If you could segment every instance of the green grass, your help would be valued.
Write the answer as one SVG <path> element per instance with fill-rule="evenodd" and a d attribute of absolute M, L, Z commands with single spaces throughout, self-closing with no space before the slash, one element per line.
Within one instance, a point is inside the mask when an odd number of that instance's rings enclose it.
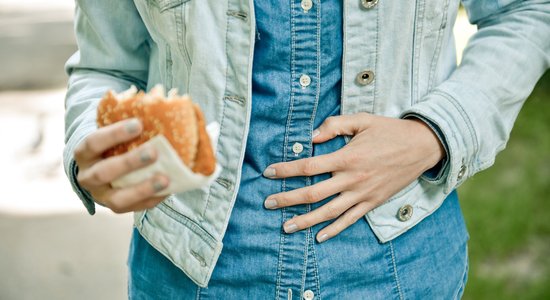
<path fill-rule="evenodd" d="M 461 203 L 471 238 L 469 246 L 470 262 L 470 271 L 464 299 L 550 299 L 550 71 L 541 80 L 519 114 L 506 149 L 498 155 L 494 166 L 476 175 L 459 188 Z"/>

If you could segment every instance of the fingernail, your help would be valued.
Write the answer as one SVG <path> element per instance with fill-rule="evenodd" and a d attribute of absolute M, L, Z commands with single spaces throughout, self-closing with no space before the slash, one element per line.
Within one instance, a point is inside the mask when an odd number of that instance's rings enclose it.
<path fill-rule="evenodd" d="M 289 223 L 285 224 L 283 228 L 286 233 L 292 233 L 296 232 L 298 228 L 297 229 L 297 225 L 293 223 Z"/>
<path fill-rule="evenodd" d="M 142 163 L 146 163 L 152 160 L 152 153 L 151 149 L 145 149 L 140 152 L 140 159 Z"/>
<path fill-rule="evenodd" d="M 320 130 L 319 129 L 315 129 L 312 133 L 312 138 L 314 138 L 320 134 Z"/>
<path fill-rule="evenodd" d="M 130 120 L 125 124 L 125 128 L 128 134 L 134 134 L 138 132 L 141 124 L 140 125 L 140 121 L 137 119 L 135 118 Z"/>
<path fill-rule="evenodd" d="M 167 187 L 168 187 L 168 181 L 165 179 L 161 179 L 159 178 L 153 182 L 153 188 L 155 192 L 159 192 L 163 190 Z"/>
<path fill-rule="evenodd" d="M 267 199 L 264 203 L 265 208 L 270 209 L 275 208 L 277 207 L 277 203 L 276 199 Z"/>
<path fill-rule="evenodd" d="M 272 178 L 276 176 L 276 170 L 273 168 L 269 167 L 264 170 L 263 174 L 265 177 Z"/>
<path fill-rule="evenodd" d="M 320 243 L 321 243 L 327 240 L 328 239 L 328 235 L 326 234 L 322 234 L 322 235 L 317 237 L 317 241 Z"/>

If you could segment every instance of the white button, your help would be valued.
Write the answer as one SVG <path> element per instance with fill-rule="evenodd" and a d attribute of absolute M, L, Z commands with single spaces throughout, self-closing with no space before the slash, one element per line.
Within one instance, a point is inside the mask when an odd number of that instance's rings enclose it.
<path fill-rule="evenodd" d="M 296 154 L 300 154 L 303 150 L 303 145 L 300 143 L 295 143 L 292 147 L 293 152 Z"/>
<path fill-rule="evenodd" d="M 314 299 L 314 295 L 313 291 L 309 290 L 308 290 L 304 291 L 304 292 L 303 296 L 305 300 L 312 300 Z"/>
<path fill-rule="evenodd" d="M 305 74 L 300 77 L 300 85 L 304 88 L 310 85 L 311 83 L 311 79 L 307 74 L 306 76 Z"/>
<path fill-rule="evenodd" d="M 307 12 L 312 8 L 313 4 L 312 0 L 302 0 L 301 3 L 301 7 L 303 8 L 304 12 Z"/>

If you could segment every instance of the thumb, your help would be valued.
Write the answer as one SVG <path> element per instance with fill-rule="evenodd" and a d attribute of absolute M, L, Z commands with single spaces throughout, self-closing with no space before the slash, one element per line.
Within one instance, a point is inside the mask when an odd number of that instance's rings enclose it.
<path fill-rule="evenodd" d="M 312 143 L 322 143 L 331 139 L 337 136 L 345 136 L 343 135 L 353 136 L 364 130 L 368 127 L 368 123 L 371 118 L 370 114 L 362 112 L 351 115 L 329 116 L 318 128 L 313 131 L 312 136 L 313 136 Z"/>

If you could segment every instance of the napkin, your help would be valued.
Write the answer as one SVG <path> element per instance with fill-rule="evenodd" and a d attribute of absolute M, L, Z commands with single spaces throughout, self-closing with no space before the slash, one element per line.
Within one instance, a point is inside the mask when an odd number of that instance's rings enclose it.
<path fill-rule="evenodd" d="M 199 173 L 195 173 L 181 161 L 177 153 L 168 141 L 163 135 L 158 135 L 143 144 L 153 147 L 158 152 L 158 158 L 154 163 L 143 168 L 136 170 L 113 181 L 111 184 L 114 188 L 121 188 L 134 185 L 150 178 L 157 173 L 161 173 L 167 176 L 170 180 L 169 186 L 165 189 L 155 194 L 155 196 L 165 196 L 170 194 L 183 192 L 203 187 L 212 183 L 219 175 L 222 169 L 220 165 L 216 163 L 215 171 L 210 176 L 206 176 Z M 208 125 L 206 129 L 215 154 L 220 131 L 220 127 L 217 122 L 213 122 Z"/>

